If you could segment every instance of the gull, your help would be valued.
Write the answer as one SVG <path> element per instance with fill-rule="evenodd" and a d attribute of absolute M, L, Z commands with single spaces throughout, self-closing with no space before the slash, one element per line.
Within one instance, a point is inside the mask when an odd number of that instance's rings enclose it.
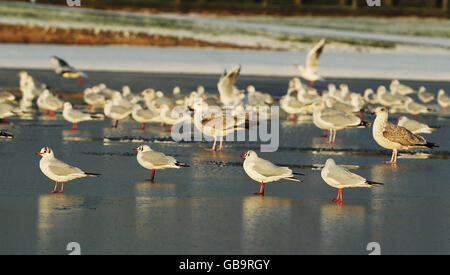
<path fill-rule="evenodd" d="M 133 104 L 125 98 L 123 98 L 121 93 L 118 91 L 117 91 L 113 93 L 112 100 L 114 105 L 122 106 L 123 107 L 127 109 L 131 109 L 133 106 Z"/>
<path fill-rule="evenodd" d="M 160 170 L 173 168 L 178 169 L 181 167 L 189 167 L 189 165 L 183 162 L 179 162 L 174 158 L 170 156 L 167 156 L 163 153 L 154 151 L 147 145 L 141 145 L 136 148 L 132 149 L 138 152 L 137 156 L 137 160 L 140 165 L 145 168 L 151 170 L 151 178 L 145 180 L 153 182 L 156 170 Z"/>
<path fill-rule="evenodd" d="M 347 101 L 349 98 L 350 93 L 349 88 L 347 84 L 342 83 L 342 84 L 339 85 L 339 89 L 340 93 L 338 94 L 339 96 L 340 101 Z"/>
<path fill-rule="evenodd" d="M 437 100 L 439 105 L 441 106 L 442 112 L 448 113 L 448 107 L 450 107 L 450 97 L 446 95 L 445 91 L 442 89 L 441 88 L 438 92 L 438 96 Z"/>
<path fill-rule="evenodd" d="M 174 108 L 175 105 L 173 100 L 170 98 L 164 95 L 165 94 L 161 91 L 158 91 L 154 94 L 156 94 L 156 98 L 154 99 L 153 104 L 156 108 L 160 109 L 163 105 L 167 105 L 169 108 L 170 109 Z"/>
<path fill-rule="evenodd" d="M 258 106 L 271 105 L 274 101 L 274 100 L 270 94 L 257 91 L 253 85 L 249 85 L 247 88 L 248 96 L 248 104 L 254 106 Z"/>
<path fill-rule="evenodd" d="M 415 120 L 411 119 L 409 119 L 405 116 L 401 116 L 398 121 L 398 126 L 404 127 L 405 128 L 410 131 L 414 134 L 424 133 L 429 134 L 436 129 L 430 127 L 424 123 L 421 123 Z"/>
<path fill-rule="evenodd" d="M 408 98 L 405 103 L 405 108 L 407 112 L 416 116 L 420 114 L 432 112 L 433 110 L 422 104 L 420 104 L 414 101 L 412 98 L 408 97 Z"/>
<path fill-rule="evenodd" d="M 377 96 L 374 93 L 372 89 L 369 88 L 364 91 L 364 98 L 367 103 L 372 104 L 377 104 L 378 102 Z"/>
<path fill-rule="evenodd" d="M 294 175 L 305 175 L 298 173 L 293 173 L 291 169 L 287 167 L 282 167 L 275 165 L 269 161 L 258 157 L 255 151 L 249 150 L 243 155 L 240 156 L 245 159 L 243 165 L 244 170 L 250 178 L 260 183 L 260 191 L 253 194 L 264 196 L 264 187 L 265 183 L 276 181 L 283 179 L 292 181 L 301 182 L 301 180 L 294 177 Z"/>
<path fill-rule="evenodd" d="M 429 103 L 435 99 L 435 96 L 431 93 L 426 91 L 426 88 L 423 86 L 422 85 L 419 89 L 418 93 L 418 97 L 422 102 L 426 104 Z"/>
<path fill-rule="evenodd" d="M 42 109 L 46 110 L 47 115 L 48 114 L 52 117 L 54 116 L 54 112 L 62 108 L 63 106 L 63 101 L 62 101 L 54 95 L 47 89 L 38 97 L 38 98 L 36 103 L 40 109 Z"/>
<path fill-rule="evenodd" d="M 310 81 L 310 85 L 308 86 L 312 87 L 315 81 L 319 80 L 323 80 L 323 79 L 318 73 L 318 61 L 323 50 L 325 45 L 326 41 L 325 39 L 321 39 L 308 53 L 306 59 L 306 65 L 305 67 L 300 65 L 294 65 L 299 71 L 300 72 L 300 76 L 305 79 Z"/>
<path fill-rule="evenodd" d="M 236 131 L 248 129 L 249 125 L 249 121 L 244 117 L 233 116 L 228 114 L 223 114 L 220 110 L 216 110 L 217 112 L 212 113 L 211 110 L 206 110 L 201 106 L 202 102 L 196 102 L 195 104 L 194 123 L 195 127 L 199 130 L 205 135 L 214 137 L 214 142 L 212 148 L 209 149 L 205 148 L 205 150 L 210 151 L 222 151 L 223 137 L 233 133 Z M 220 139 L 219 149 L 216 149 L 217 138 L 221 138 Z"/>
<path fill-rule="evenodd" d="M 13 135 L 1 130 L 0 131 L 0 137 L 3 138 L 10 139 L 15 137 Z"/>
<path fill-rule="evenodd" d="M 403 102 L 400 101 L 402 100 L 388 92 L 384 86 L 379 86 L 377 89 L 377 99 L 379 104 L 389 107 L 395 105 L 399 105 Z"/>
<path fill-rule="evenodd" d="M 175 104 L 182 105 L 185 103 L 184 97 L 182 96 L 180 87 L 179 86 L 175 86 L 172 91 L 173 99 L 174 97 Z"/>
<path fill-rule="evenodd" d="M 339 189 L 338 193 L 337 198 L 332 200 L 334 202 L 343 203 L 342 190 L 344 188 L 353 188 L 358 187 L 369 188 L 375 185 L 383 185 L 383 183 L 369 181 L 362 177 L 349 171 L 349 170 L 341 166 L 337 165 L 333 159 L 329 158 L 326 162 L 321 172 L 321 177 L 326 183 L 332 187 Z"/>
<path fill-rule="evenodd" d="M 30 75 L 25 71 L 20 71 L 18 74 L 20 79 L 19 83 L 21 92 L 31 96 L 31 101 L 35 96 L 39 96 L 45 89 L 49 89 L 49 87 L 44 83 L 37 81 Z"/>
<path fill-rule="evenodd" d="M 131 113 L 134 120 L 141 123 L 140 131 L 141 130 L 145 130 L 145 124 L 147 123 L 156 122 L 160 122 L 160 115 L 156 110 L 152 109 L 143 109 L 141 105 L 137 104 L 133 107 L 132 113 Z"/>
<path fill-rule="evenodd" d="M 42 157 L 39 164 L 41 170 L 43 174 L 54 181 L 55 181 L 55 185 L 53 190 L 48 193 L 56 193 L 58 183 L 61 183 L 61 188 L 59 193 L 63 193 L 64 189 L 64 183 L 70 181 L 74 179 L 86 177 L 96 177 L 101 174 L 89 173 L 83 172 L 80 168 L 74 167 L 67 164 L 55 158 L 54 154 L 52 149 L 48 147 L 44 147 L 36 154 Z"/>
<path fill-rule="evenodd" d="M 399 80 L 395 79 L 391 81 L 390 88 L 391 91 L 396 91 L 400 94 L 402 95 L 406 95 L 414 93 L 416 93 L 416 91 L 412 88 L 403 84 L 400 83 Z"/>
<path fill-rule="evenodd" d="M 64 78 L 77 78 L 80 86 L 82 86 L 83 82 L 82 77 L 88 78 L 87 77 L 87 75 L 81 71 L 80 71 L 76 69 L 70 65 L 64 60 L 56 56 L 52 56 L 50 59 L 52 63 L 55 67 L 54 72 Z"/>
<path fill-rule="evenodd" d="M 15 96 L 11 93 L 7 91 L 0 91 L 0 103 L 5 102 L 10 102 L 15 101 Z"/>
<path fill-rule="evenodd" d="M 307 109 L 307 105 L 304 104 L 299 101 L 298 101 L 297 97 L 291 96 L 292 92 L 288 92 L 288 94 L 283 96 L 280 100 L 279 103 L 280 103 L 280 107 L 287 113 L 292 116 L 292 121 L 294 121 L 297 119 L 297 115 L 302 113 L 306 114 L 308 110 Z"/>
<path fill-rule="evenodd" d="M 117 128 L 119 120 L 125 119 L 127 117 L 132 113 L 132 109 L 130 108 L 126 108 L 120 105 L 115 105 L 112 100 L 107 100 L 105 105 L 104 108 L 104 114 L 108 117 L 114 120 L 115 120 L 114 128 Z"/>
<path fill-rule="evenodd" d="M 354 105 L 341 102 L 331 97 L 328 97 L 325 102 L 328 108 L 332 108 L 343 112 L 350 113 L 355 113 L 360 111 L 362 109 L 357 106 L 354 106 Z"/>
<path fill-rule="evenodd" d="M 16 113 L 15 108 L 11 105 L 7 103 L 0 103 L 0 121 L 7 122 L 8 118 L 12 116 L 16 115 Z"/>
<path fill-rule="evenodd" d="M 318 93 L 316 89 L 307 85 L 303 84 L 300 79 L 301 78 L 295 77 L 289 81 L 289 90 L 293 90 L 297 91 L 302 89 L 306 90 L 307 93 L 311 95 L 318 95 Z"/>
<path fill-rule="evenodd" d="M 95 111 L 96 106 L 97 107 L 104 106 L 106 99 L 105 95 L 101 93 L 97 88 L 97 92 L 96 89 L 94 89 L 88 88 L 84 90 L 83 100 L 88 104 L 88 110 L 91 111 Z"/>
<path fill-rule="evenodd" d="M 335 141 L 337 131 L 342 129 L 349 128 L 353 128 L 361 126 L 367 127 L 371 124 L 367 122 L 360 119 L 361 118 L 352 114 L 338 110 L 330 108 L 325 108 L 324 104 L 320 102 L 317 102 L 312 105 L 313 109 L 313 121 L 315 125 L 321 129 L 328 129 L 330 132 L 329 139 L 328 143 L 332 144 L 336 142 Z"/>
<path fill-rule="evenodd" d="M 217 87 L 220 95 L 220 99 L 221 103 L 225 106 L 234 106 L 241 105 L 243 100 L 245 96 L 243 92 L 236 88 L 234 85 L 240 73 L 241 67 L 242 66 L 238 65 L 229 72 L 225 70 L 223 74 L 217 83 Z"/>
<path fill-rule="evenodd" d="M 438 147 L 440 145 L 426 141 L 426 139 L 421 136 L 414 134 L 410 131 L 403 127 L 392 124 L 388 122 L 388 110 L 384 107 L 379 107 L 375 110 L 376 118 L 373 125 L 373 136 L 376 142 L 382 147 L 393 150 L 392 156 L 390 161 L 384 163 L 397 164 L 397 157 L 398 153 L 397 150 L 402 149 L 407 149 L 417 147 L 426 147 L 431 148 Z"/>
<path fill-rule="evenodd" d="M 165 104 L 161 106 L 160 113 L 160 121 L 165 124 L 172 125 L 178 124 L 179 123 L 185 120 L 191 119 L 191 117 L 189 109 L 183 106 L 177 106 L 173 108 L 175 109 L 170 109 L 168 105 Z"/>
<path fill-rule="evenodd" d="M 87 121 L 92 119 L 91 115 L 89 114 L 84 113 L 78 110 L 73 109 L 72 104 L 69 102 L 65 102 L 63 106 L 63 112 L 62 112 L 64 119 L 72 123 L 73 124 L 71 130 L 77 130 L 78 124 L 80 122 Z"/>
<path fill-rule="evenodd" d="M 123 98 L 128 101 L 132 103 L 133 104 L 137 103 L 139 100 L 139 96 L 136 95 L 132 93 L 131 88 L 127 85 L 126 85 L 122 87 L 122 98 Z"/>
<path fill-rule="evenodd" d="M 313 94 L 309 93 L 304 89 L 301 87 L 297 92 L 297 97 L 298 101 L 306 105 L 309 104 L 318 99 L 320 99 L 320 96 L 317 94 Z"/>

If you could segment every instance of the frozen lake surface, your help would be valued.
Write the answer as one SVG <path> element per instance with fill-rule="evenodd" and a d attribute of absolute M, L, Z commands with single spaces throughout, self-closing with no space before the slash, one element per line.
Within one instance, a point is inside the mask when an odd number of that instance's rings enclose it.
<path fill-rule="evenodd" d="M 71 125 L 58 114 L 52 120 L 39 113 L 27 118 L 10 118 L 10 125 L 1 125 L 0 129 L 13 133 L 14 139 L 0 139 L 0 254 L 67 254 L 66 245 L 70 242 L 79 242 L 82 254 L 359 254 L 368 254 L 366 247 L 369 242 L 380 242 L 382 254 L 447 254 L 450 250 L 450 191 L 449 170 L 450 118 L 435 113 L 418 119 L 440 129 L 424 137 L 441 145 L 435 150 L 422 149 L 413 151 L 423 153 L 421 157 L 403 153 L 396 168 L 381 163 L 390 158 L 390 152 L 378 146 L 372 138 L 371 128 L 338 131 L 336 145 L 326 145 L 321 131 L 311 123 L 282 122 L 280 129 L 280 149 L 273 153 L 261 153 L 260 156 L 277 164 L 291 166 L 294 170 L 305 174 L 302 183 L 283 181 L 267 184 L 265 197 L 253 195 L 260 187 L 243 172 L 241 154 L 250 149 L 259 150 L 259 143 L 225 143 L 224 152 L 211 153 L 202 149 L 212 144 L 205 142 L 188 142 L 176 143 L 170 140 L 170 134 L 158 125 L 151 125 L 144 132 L 137 130 L 139 124 L 131 120 L 119 124 L 119 129 L 112 129 L 110 120 L 80 123 L 78 132 L 69 130 Z M 135 93 L 149 87 L 170 91 L 174 85 L 179 85 L 184 93 L 202 84 L 208 92 L 214 92 L 218 76 L 139 73 L 88 72 L 87 86 L 103 82 L 114 89 L 129 84 Z M 345 189 L 342 208 L 330 201 L 338 192 L 324 183 L 317 167 L 332 156 L 338 164 L 357 165 L 353 171 L 373 181 L 384 182 L 385 186 L 369 189 Z M 103 174 L 98 178 L 85 178 L 66 183 L 64 195 L 47 194 L 54 184 L 40 172 L 36 153 L 43 146 L 51 147 L 58 158 L 87 171 Z M 188 169 L 158 171 L 153 185 L 144 181 L 150 173 L 138 165 L 133 148 L 141 144 L 150 144 L 153 148 L 190 164 Z M 286 92 L 288 78 L 243 76 L 236 81 L 239 88 L 253 83 L 258 89 L 278 96 Z M 46 82 L 58 91 L 82 92 L 75 80 L 61 80 L 47 70 L 28 71 L 39 80 Z M 388 84 L 389 80 L 366 80 L 331 79 L 316 84 L 320 91 L 330 82 L 348 83 L 351 90 L 361 92 L 365 88 Z M 1 70 L 0 87 L 18 87 L 17 70 Z M 450 82 L 407 82 L 416 88 L 422 84 L 435 94 L 440 87 L 450 91 Z M 364 118 L 372 122 L 374 117 L 368 114 Z"/>

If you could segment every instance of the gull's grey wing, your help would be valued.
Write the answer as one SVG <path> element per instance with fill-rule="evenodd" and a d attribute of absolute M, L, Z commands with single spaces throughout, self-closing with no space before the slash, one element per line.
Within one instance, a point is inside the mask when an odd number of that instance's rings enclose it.
<path fill-rule="evenodd" d="M 138 110 L 137 113 L 140 116 L 146 119 L 150 119 L 154 118 L 158 116 L 158 114 L 148 109 L 140 109 L 142 110 Z"/>
<path fill-rule="evenodd" d="M 55 160 L 48 166 L 49 170 L 54 174 L 58 176 L 65 176 L 73 174 L 84 174 L 84 172 L 80 169 L 76 167 L 71 166 L 61 161 L 57 160 Z"/>
<path fill-rule="evenodd" d="M 143 160 L 153 164 L 153 165 L 157 166 L 164 165 L 168 165 L 176 163 L 176 159 L 170 156 L 166 156 L 165 154 L 158 152 L 151 151 L 147 151 L 142 153 L 142 158 Z"/>
<path fill-rule="evenodd" d="M 327 177 L 343 185 L 351 185 L 362 184 L 366 182 L 366 179 L 356 174 L 352 173 L 347 169 L 338 165 L 335 165 L 330 168 L 329 168 L 328 172 Z"/>
<path fill-rule="evenodd" d="M 269 161 L 263 159 L 259 159 L 253 164 L 252 169 L 259 174 L 265 177 L 279 176 L 283 176 L 283 175 L 287 177 L 292 176 L 292 170 L 287 167 L 283 167 L 277 166 L 272 163 Z"/>
<path fill-rule="evenodd" d="M 82 112 L 81 111 L 72 109 L 69 114 L 70 117 L 77 119 L 89 119 L 90 117 L 90 115 Z"/>
<path fill-rule="evenodd" d="M 340 127 L 351 126 L 360 124 L 361 122 L 360 118 L 351 114 L 349 114 L 342 112 L 336 112 L 334 113 L 330 113 L 322 114 L 321 119 L 325 122 L 329 123 L 335 126 Z"/>
<path fill-rule="evenodd" d="M 131 110 L 126 108 L 122 106 L 116 105 L 115 105 L 111 107 L 111 113 L 117 114 L 118 115 L 122 115 L 128 112 L 131 112 Z"/>
<path fill-rule="evenodd" d="M 403 127 L 395 125 L 388 123 L 386 126 L 385 131 L 383 131 L 383 136 L 392 142 L 398 143 L 404 146 L 419 146 L 427 144 L 427 141 L 422 137 L 418 135 L 413 134 L 412 132 Z"/>

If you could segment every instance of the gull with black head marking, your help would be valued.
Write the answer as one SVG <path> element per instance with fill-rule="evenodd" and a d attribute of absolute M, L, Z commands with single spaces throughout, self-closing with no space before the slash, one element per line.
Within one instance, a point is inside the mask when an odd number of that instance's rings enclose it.
<path fill-rule="evenodd" d="M 178 169 L 181 167 L 189 167 L 189 165 L 183 162 L 179 162 L 174 158 L 170 156 L 164 155 L 166 154 L 160 152 L 154 151 L 147 145 L 141 145 L 136 148 L 132 149 L 138 152 L 137 157 L 137 162 L 143 167 L 151 170 L 151 178 L 145 180 L 153 183 L 156 170 L 160 170 L 173 168 Z"/>
<path fill-rule="evenodd" d="M 50 59 L 52 63 L 55 67 L 54 72 L 64 78 L 77 78 L 80 86 L 82 86 L 83 82 L 82 77 L 88 78 L 87 77 L 87 75 L 83 72 L 76 69 L 70 65 L 69 64 L 69 63 L 62 59 L 56 56 L 52 56 Z"/>
<path fill-rule="evenodd" d="M 269 161 L 258 157 L 255 151 L 250 150 L 240 157 L 245 158 L 243 165 L 243 167 L 248 176 L 261 184 L 259 192 L 253 194 L 264 196 L 264 187 L 265 183 L 281 180 L 282 179 L 294 181 L 301 182 L 301 180 L 294 177 L 294 175 L 305 175 L 300 173 L 294 173 L 290 168 L 286 167 L 282 167 L 275 165 Z"/>
<path fill-rule="evenodd" d="M 342 191 L 343 188 L 349 188 L 362 187 L 369 188 L 375 185 L 383 185 L 383 183 L 380 183 L 369 181 L 362 177 L 349 171 L 349 170 L 341 166 L 337 165 L 333 159 L 329 158 L 326 162 L 324 167 L 321 172 L 321 177 L 326 183 L 332 187 L 339 189 L 338 193 L 337 198 L 332 200 L 334 202 L 341 203 L 343 202 Z"/>
<path fill-rule="evenodd" d="M 57 193 L 58 182 L 62 184 L 59 193 L 63 193 L 64 189 L 64 183 L 78 178 L 89 177 L 96 177 L 100 175 L 95 173 L 87 173 L 83 171 L 79 168 L 72 166 L 66 163 L 55 158 L 54 154 L 52 149 L 48 147 L 43 147 L 40 151 L 35 154 L 42 156 L 39 165 L 41 170 L 43 174 L 54 181 L 55 181 L 55 185 L 53 190 L 48 193 Z"/>

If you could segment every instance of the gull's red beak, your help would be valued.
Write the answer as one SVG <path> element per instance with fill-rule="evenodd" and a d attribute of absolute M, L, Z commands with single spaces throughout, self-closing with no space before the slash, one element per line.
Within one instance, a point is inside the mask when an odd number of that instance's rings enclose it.
<path fill-rule="evenodd" d="M 244 154 L 240 156 L 242 157 L 240 158 L 245 158 L 247 156 Z"/>
<path fill-rule="evenodd" d="M 42 153 L 41 152 L 37 152 L 36 155 L 42 155 Z"/>
<path fill-rule="evenodd" d="M 138 151 L 138 149 L 137 148 L 133 148 L 134 151 Z"/>

